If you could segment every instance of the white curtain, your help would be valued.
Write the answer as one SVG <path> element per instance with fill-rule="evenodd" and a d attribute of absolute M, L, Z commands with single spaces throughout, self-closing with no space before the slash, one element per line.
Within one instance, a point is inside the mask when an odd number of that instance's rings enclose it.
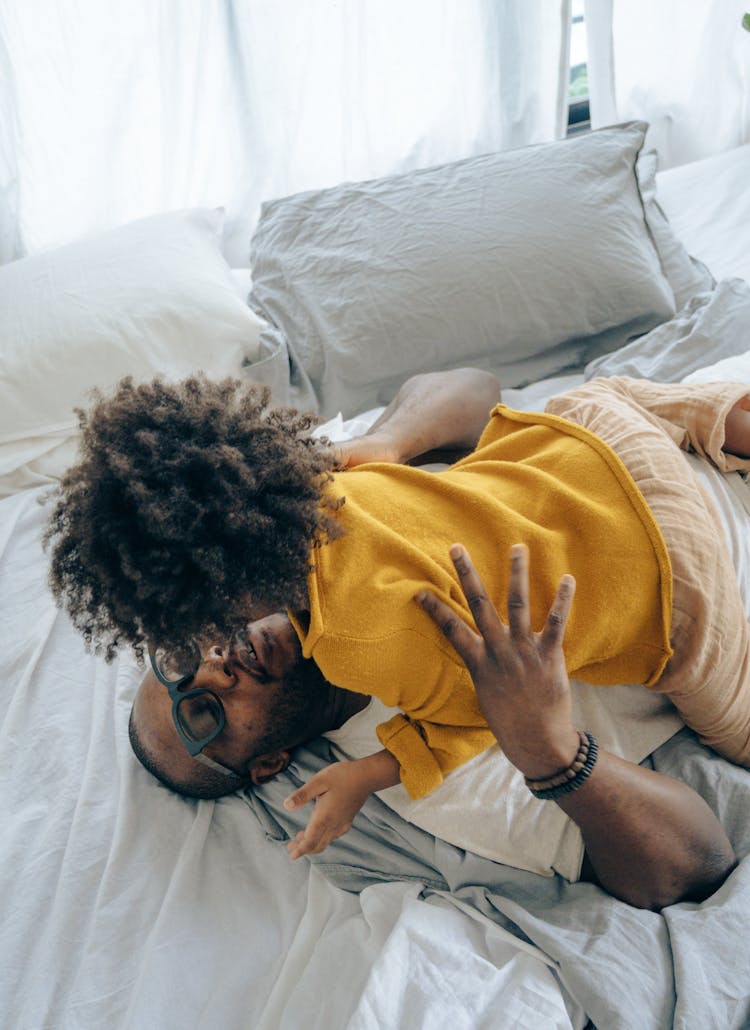
<path fill-rule="evenodd" d="M 570 0 L 126 0 L 0 0 L 0 260 L 6 261 L 149 213 L 197 204 L 226 207 L 225 254 L 234 266 L 247 266 L 250 236 L 262 199 L 550 139 L 564 135 Z"/>
<path fill-rule="evenodd" d="M 593 128 L 631 119 L 645 119 L 651 126 L 647 142 L 658 150 L 661 169 L 712 155 L 750 141 L 750 34 L 741 27 L 742 15 L 750 6 L 746 0 L 585 0 L 591 116 Z"/>

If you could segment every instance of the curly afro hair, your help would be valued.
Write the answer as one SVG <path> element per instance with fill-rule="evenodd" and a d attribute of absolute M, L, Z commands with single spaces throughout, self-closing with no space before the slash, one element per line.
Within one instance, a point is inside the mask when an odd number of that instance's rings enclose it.
<path fill-rule="evenodd" d="M 288 408 L 270 408 L 270 391 L 264 387 L 250 387 L 233 378 L 214 383 L 201 374 L 174 384 L 159 379 L 137 385 L 130 376 L 120 382 L 110 397 L 96 390 L 90 411 L 77 411 L 82 435 L 80 461 L 65 474 L 45 536 L 51 550 L 50 585 L 58 603 L 66 608 L 91 649 L 111 659 L 123 643 L 134 645 L 139 656 L 147 640 L 178 648 L 189 638 L 209 632 L 224 636 L 253 617 L 253 608 L 304 608 L 307 604 L 306 578 L 310 567 L 311 549 L 339 535 L 340 528 L 333 512 L 342 504 L 325 489 L 336 460 L 330 443 L 310 435 L 317 418 Z"/>

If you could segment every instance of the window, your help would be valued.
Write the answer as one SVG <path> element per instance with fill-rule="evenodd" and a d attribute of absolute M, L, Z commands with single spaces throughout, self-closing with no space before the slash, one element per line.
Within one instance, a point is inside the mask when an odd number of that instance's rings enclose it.
<path fill-rule="evenodd" d="M 568 100 L 568 136 L 590 129 L 590 116 L 589 109 L 586 31 L 584 21 L 584 0 L 572 0 L 572 19 L 570 39 L 570 70 Z"/>

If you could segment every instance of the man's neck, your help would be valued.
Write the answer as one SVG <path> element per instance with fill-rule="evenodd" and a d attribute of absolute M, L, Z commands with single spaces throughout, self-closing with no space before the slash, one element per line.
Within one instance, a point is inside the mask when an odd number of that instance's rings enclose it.
<path fill-rule="evenodd" d="M 364 709 L 370 703 L 370 695 L 356 693 L 339 687 L 331 686 L 331 694 L 329 704 L 326 709 L 326 731 L 338 729 L 353 716 Z"/>

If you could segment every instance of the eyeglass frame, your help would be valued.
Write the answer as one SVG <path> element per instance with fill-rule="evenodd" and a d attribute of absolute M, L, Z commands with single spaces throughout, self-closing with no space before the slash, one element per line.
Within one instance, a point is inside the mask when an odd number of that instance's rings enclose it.
<path fill-rule="evenodd" d="M 205 765 L 227 776 L 239 778 L 239 774 L 204 754 L 203 749 L 215 740 L 222 732 L 226 724 L 226 716 L 223 704 L 215 692 L 205 687 L 199 687 L 186 691 L 181 691 L 181 687 L 194 678 L 200 667 L 200 659 L 193 671 L 180 677 L 176 680 L 168 680 L 158 668 L 153 651 L 149 647 L 149 656 L 152 669 L 158 681 L 167 688 L 169 697 L 172 702 L 172 718 L 176 731 L 191 757 Z M 178 709 L 181 702 L 190 698 L 203 695 L 207 694 L 214 698 L 220 710 L 220 724 L 211 734 L 197 741 L 191 739 L 185 732 L 180 724 Z"/>

